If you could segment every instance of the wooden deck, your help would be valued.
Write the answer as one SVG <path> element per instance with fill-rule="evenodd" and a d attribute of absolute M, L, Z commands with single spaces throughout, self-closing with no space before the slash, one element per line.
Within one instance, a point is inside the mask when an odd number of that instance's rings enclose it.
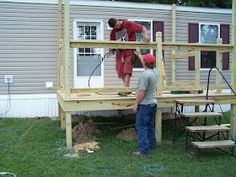
<path fill-rule="evenodd" d="M 84 92 L 82 88 L 80 93 L 80 89 L 77 88 L 78 92 L 71 93 L 71 97 L 66 99 L 64 93 L 60 91 L 57 91 L 57 95 L 59 102 L 63 108 L 64 111 L 81 111 L 104 110 L 112 110 L 127 109 L 131 109 L 134 103 L 135 99 L 135 95 L 131 94 L 126 97 L 119 96 L 116 92 L 99 93 L 95 91 L 96 92 Z M 184 99 L 193 100 L 199 99 L 199 103 L 200 102 L 205 99 L 205 94 L 172 94 L 165 92 L 161 96 L 157 96 L 158 108 L 174 107 L 177 99 Z M 215 93 L 209 93 L 209 99 L 214 100 L 215 104 L 236 104 L 236 98 L 233 94 L 227 93 L 223 93 L 219 94 Z"/>
<path fill-rule="evenodd" d="M 61 119 L 61 127 L 66 129 L 66 135 L 67 147 L 72 147 L 72 139 L 71 114 L 72 112 L 83 111 L 106 110 L 124 110 L 131 109 L 136 99 L 134 93 L 126 97 L 122 97 L 117 94 L 117 90 L 110 89 L 106 93 L 106 89 L 101 92 L 100 93 L 101 89 L 93 89 L 92 92 L 86 91 L 86 89 L 74 89 L 71 94 L 70 98 L 66 98 L 64 93 L 60 91 L 57 92 L 57 96 L 61 111 L 60 115 Z M 162 131 L 161 133 L 162 125 L 162 108 L 170 107 L 174 107 L 176 103 L 175 99 L 181 99 L 194 100 L 199 99 L 199 101 L 205 99 L 205 94 L 171 94 L 167 92 L 163 92 L 162 96 L 157 96 L 157 102 L 158 102 L 156 118 L 156 123 L 157 127 L 156 128 L 157 140 L 159 144 L 162 140 Z M 236 104 L 236 97 L 231 94 L 225 94 L 209 93 L 209 99 L 212 100 L 217 104 Z"/>
<path fill-rule="evenodd" d="M 162 32 L 156 32 L 156 41 L 154 42 L 115 41 L 111 41 L 101 40 L 103 41 L 93 40 L 89 41 L 85 40 L 70 40 L 70 36 L 71 32 L 70 27 L 70 0 L 64 0 L 64 37 L 62 40 L 62 32 L 61 28 L 62 16 L 63 15 L 58 15 L 58 40 L 58 89 L 57 96 L 59 104 L 59 117 L 61 117 L 62 128 L 66 128 L 66 139 L 67 147 L 72 147 L 71 113 L 79 111 L 106 110 L 113 110 L 132 109 L 132 106 L 135 100 L 135 96 L 131 95 L 127 97 L 121 97 L 116 94 L 118 90 L 114 89 L 113 91 L 106 94 L 106 88 L 97 89 L 77 90 L 75 89 L 71 90 L 71 74 L 73 66 L 71 62 L 71 48 L 95 48 L 118 49 L 152 49 L 156 50 L 156 68 L 160 78 L 156 86 L 157 88 L 157 98 L 158 106 L 156 116 L 156 121 L 157 125 L 156 129 L 158 142 L 161 142 L 162 136 L 161 132 L 162 120 L 162 108 L 169 107 L 174 107 L 177 99 L 201 100 L 205 99 L 205 94 L 170 94 L 166 92 L 162 92 L 167 90 L 162 84 L 163 78 L 161 73 L 162 69 L 163 54 L 163 50 L 172 50 L 173 57 L 171 57 L 171 85 L 168 91 L 183 90 L 206 89 L 201 87 L 200 70 L 200 51 L 216 51 L 216 67 L 221 69 L 220 65 L 223 52 L 228 52 L 232 53 L 231 70 L 232 81 L 231 79 L 232 88 L 236 91 L 236 59 L 236 42 L 235 38 L 236 34 L 235 26 L 236 18 L 236 2 L 232 1 L 232 44 L 223 44 L 218 40 L 217 44 L 182 43 L 178 42 L 174 39 L 176 30 L 175 23 L 176 23 L 175 18 L 176 14 L 173 9 L 172 18 L 172 31 L 173 37 L 172 42 L 162 42 Z M 188 56 L 195 55 L 195 69 L 193 81 L 195 85 L 189 84 L 177 88 L 176 80 L 175 59 L 182 56 Z M 217 90 L 218 93 L 210 93 L 208 99 L 213 100 L 215 104 L 231 104 L 231 133 L 235 140 L 236 137 L 236 97 L 231 94 L 220 94 L 220 92 L 224 87 L 221 86 L 222 79 L 220 73 L 216 73 L 216 82 L 213 88 Z M 180 53 L 177 51 L 182 50 L 193 51 L 190 53 Z M 58 9 L 59 14 L 62 12 L 61 4 Z"/>

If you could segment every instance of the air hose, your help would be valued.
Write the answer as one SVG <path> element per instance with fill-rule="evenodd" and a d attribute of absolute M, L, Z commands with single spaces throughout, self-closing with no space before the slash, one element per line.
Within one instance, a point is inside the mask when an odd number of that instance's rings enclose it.
<path fill-rule="evenodd" d="M 107 57 L 111 54 L 113 54 L 113 56 L 116 51 L 116 49 L 113 49 L 109 51 L 105 54 L 104 55 L 99 63 L 94 69 L 89 76 L 88 81 L 88 86 L 90 89 L 90 81 L 92 76 L 97 69 L 102 63 L 106 57 Z"/>

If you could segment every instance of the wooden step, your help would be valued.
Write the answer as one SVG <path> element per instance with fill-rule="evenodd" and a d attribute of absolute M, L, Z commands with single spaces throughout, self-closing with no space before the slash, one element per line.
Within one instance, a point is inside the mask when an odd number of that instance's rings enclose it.
<path fill-rule="evenodd" d="M 208 117 L 206 118 L 213 117 L 219 117 L 224 116 L 220 113 L 214 112 L 195 112 L 193 113 L 181 113 L 180 116 L 183 117 L 193 118 L 197 117 L 201 118 L 199 117 Z"/>
<path fill-rule="evenodd" d="M 213 104 L 214 102 L 214 100 L 196 100 L 182 99 L 176 99 L 175 102 L 179 104 L 182 104 L 190 106 L 192 105 L 196 106 L 194 105 L 200 105 Z"/>
<path fill-rule="evenodd" d="M 222 140 L 220 141 L 212 141 L 196 142 L 192 142 L 192 145 L 195 147 L 202 149 L 218 148 L 231 147 L 236 147 L 236 145 L 234 141 L 230 140 Z"/>
<path fill-rule="evenodd" d="M 221 126 L 230 127 L 230 124 L 221 124 Z"/>
<path fill-rule="evenodd" d="M 224 131 L 228 131 L 231 129 L 225 126 L 213 125 L 210 126 L 186 126 L 185 129 L 190 132 L 214 132 L 218 131 L 216 132 Z"/>

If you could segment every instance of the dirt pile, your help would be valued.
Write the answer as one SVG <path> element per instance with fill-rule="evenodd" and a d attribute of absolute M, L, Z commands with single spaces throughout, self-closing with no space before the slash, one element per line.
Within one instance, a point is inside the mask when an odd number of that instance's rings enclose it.
<path fill-rule="evenodd" d="M 78 124 L 73 129 L 72 134 L 73 138 L 76 142 L 77 143 L 83 143 L 92 142 L 96 140 L 96 135 L 100 133 L 100 132 L 99 128 L 98 130 L 95 124 L 92 120 L 80 120 Z"/>
<path fill-rule="evenodd" d="M 119 139 L 123 139 L 121 140 L 129 141 L 136 140 L 138 138 L 136 132 L 135 128 L 128 128 L 130 129 L 123 130 L 117 135 L 115 136 Z"/>

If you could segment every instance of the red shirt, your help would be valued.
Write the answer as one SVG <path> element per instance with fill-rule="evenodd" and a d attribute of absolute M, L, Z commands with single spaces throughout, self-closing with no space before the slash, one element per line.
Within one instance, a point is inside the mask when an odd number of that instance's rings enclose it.
<path fill-rule="evenodd" d="M 136 33 L 138 33 L 142 32 L 143 28 L 142 26 L 132 21 L 125 20 L 125 22 L 124 20 L 121 26 L 121 28 L 117 29 L 112 29 L 111 33 L 110 34 L 110 40 L 114 40 L 127 41 L 136 41 Z"/>

